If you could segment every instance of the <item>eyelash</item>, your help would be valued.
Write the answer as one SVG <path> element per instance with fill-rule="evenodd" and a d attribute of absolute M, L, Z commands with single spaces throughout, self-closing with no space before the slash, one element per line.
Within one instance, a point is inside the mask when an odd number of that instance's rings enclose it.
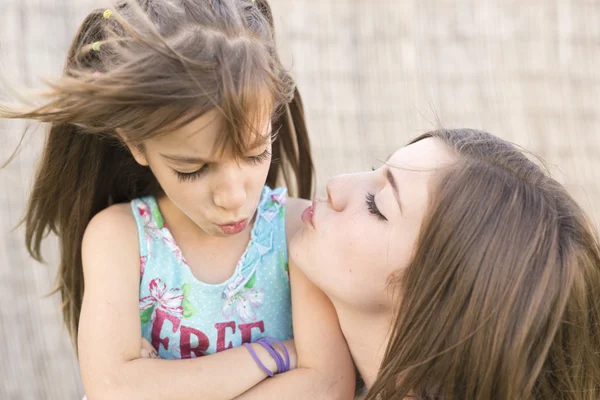
<path fill-rule="evenodd" d="M 262 153 L 256 156 L 246 157 L 245 160 L 248 163 L 254 165 L 260 164 L 270 159 L 271 155 L 270 151 L 267 149 Z"/>
<path fill-rule="evenodd" d="M 195 180 L 199 178 L 206 170 L 208 166 L 209 165 L 205 164 L 199 169 L 193 172 L 189 173 L 184 173 L 179 171 L 175 171 L 177 177 L 180 182 L 190 182 Z"/>
<path fill-rule="evenodd" d="M 375 202 L 375 195 L 369 192 L 366 196 L 366 201 L 367 207 L 370 213 L 375 216 L 380 220 L 383 221 L 387 221 L 387 219 L 379 210 Z"/>
<path fill-rule="evenodd" d="M 178 171 L 173 171 L 176 173 L 177 177 L 180 182 L 190 182 L 195 180 L 205 173 L 206 169 L 208 168 L 208 164 L 204 164 L 200 169 L 189 173 L 185 173 Z M 270 150 L 266 150 L 259 155 L 247 157 L 243 160 L 247 163 L 253 165 L 257 165 L 262 163 L 268 160 L 271 156 Z"/>

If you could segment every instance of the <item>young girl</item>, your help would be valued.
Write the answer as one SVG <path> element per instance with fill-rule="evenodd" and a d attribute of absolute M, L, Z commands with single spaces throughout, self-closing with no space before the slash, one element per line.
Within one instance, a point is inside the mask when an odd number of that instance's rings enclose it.
<path fill-rule="evenodd" d="M 263 0 L 140 0 L 119 2 L 114 8 L 92 11 L 84 21 L 70 49 L 64 77 L 51 85 L 44 104 L 29 110 L 1 108 L 1 117 L 31 119 L 51 123 L 43 159 L 38 171 L 26 218 L 27 244 L 32 255 L 39 260 L 41 241 L 49 229 L 60 237 L 61 258 L 58 285 L 63 301 L 64 320 L 78 348 L 83 382 L 89 399 L 352 398 L 354 370 L 330 302 L 301 275 L 293 280 L 295 342 L 292 338 L 290 285 L 287 267 L 287 238 L 297 230 L 306 201 L 287 197 L 285 188 L 272 188 L 284 177 L 304 199 L 311 196 L 313 169 L 300 96 L 277 59 L 269 5 Z M 141 337 L 150 342 L 161 358 L 140 358 Z M 266 377 L 284 372 L 276 378 L 262 382 Z"/>

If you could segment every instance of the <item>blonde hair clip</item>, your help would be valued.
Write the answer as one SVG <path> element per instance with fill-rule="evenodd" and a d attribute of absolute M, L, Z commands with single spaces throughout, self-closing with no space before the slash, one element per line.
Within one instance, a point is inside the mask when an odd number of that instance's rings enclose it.
<path fill-rule="evenodd" d="M 109 20 L 112 15 L 112 11 L 110 9 L 106 9 L 108 10 L 105 10 L 103 14 L 103 18 Z"/>
<path fill-rule="evenodd" d="M 102 44 L 98 41 L 92 44 L 92 50 L 97 52 L 100 51 L 101 45 Z"/>

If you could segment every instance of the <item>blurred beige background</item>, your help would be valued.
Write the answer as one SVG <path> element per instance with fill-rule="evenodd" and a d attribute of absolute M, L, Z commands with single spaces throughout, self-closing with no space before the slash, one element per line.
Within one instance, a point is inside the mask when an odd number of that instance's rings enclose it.
<path fill-rule="evenodd" d="M 522 145 L 545 158 L 554 174 L 590 212 L 596 224 L 600 223 L 600 181 L 600 0 L 272 0 L 282 55 L 293 71 L 305 101 L 319 179 L 319 194 L 327 178 L 334 174 L 367 169 L 414 136 L 431 128 L 438 117 L 445 126 L 482 128 Z M 46 244 L 48 265 L 40 265 L 30 260 L 24 250 L 22 229 L 11 231 L 22 215 L 35 165 L 43 145 L 44 130 L 38 130 L 25 141 L 23 150 L 7 168 L 0 171 L 0 384 L 0 400 L 43 399 L 56 400 L 79 399 L 82 393 L 77 363 L 61 321 L 58 297 L 45 298 L 54 280 L 57 255 L 53 240 Z M 102 3 L 90 0 L 0 0 L 0 75 L 13 84 L 38 86 L 38 78 L 59 75 L 70 40 L 87 9 Z M 7 160 L 20 139 L 22 123 L 0 123 L 0 160 Z"/>

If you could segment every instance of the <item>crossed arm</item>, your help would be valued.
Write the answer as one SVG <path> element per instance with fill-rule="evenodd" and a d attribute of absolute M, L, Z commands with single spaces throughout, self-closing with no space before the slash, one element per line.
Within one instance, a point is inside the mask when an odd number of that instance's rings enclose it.
<path fill-rule="evenodd" d="M 337 399 L 353 399 L 354 371 L 349 353 L 338 325 L 335 311 L 327 298 L 294 266 L 290 265 L 294 326 L 298 365 L 296 369 L 269 379 L 252 358 L 246 348 L 239 347 L 198 358 L 181 360 L 165 360 L 153 358 L 140 358 L 141 330 L 139 319 L 139 259 L 136 227 L 131 215 L 126 208 L 110 208 L 96 216 L 87 229 L 82 248 L 85 282 L 85 291 L 80 319 L 78 346 L 82 379 L 89 400 L 182 399 L 267 399 L 271 398 L 302 399 L 310 398 Z M 261 346 L 253 345 L 258 355 L 271 370 L 276 370 L 275 363 Z"/>
<path fill-rule="evenodd" d="M 328 298 L 306 278 L 304 274 L 290 261 L 290 273 L 292 289 L 292 302 L 295 342 L 298 360 L 296 369 L 274 377 L 254 387 L 239 397 L 240 400 L 262 399 L 266 400 L 273 399 L 354 399 L 355 372 L 350 354 L 340 328 L 335 310 Z"/>

